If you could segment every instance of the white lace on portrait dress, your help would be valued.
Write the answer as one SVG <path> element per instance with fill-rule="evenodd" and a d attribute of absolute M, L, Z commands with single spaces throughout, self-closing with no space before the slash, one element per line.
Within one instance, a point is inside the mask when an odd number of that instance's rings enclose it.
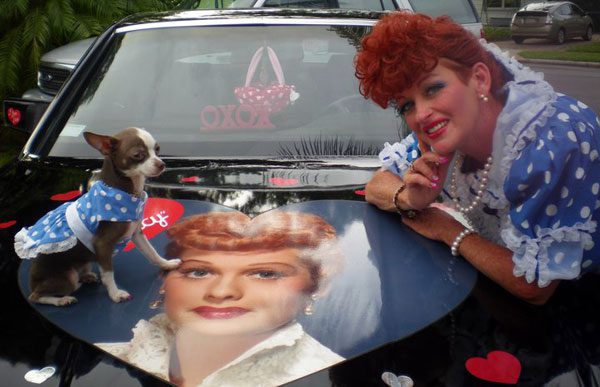
<path fill-rule="evenodd" d="M 243 387 L 277 386 L 291 381 L 341 362 L 345 359 L 333 352 L 306 333 L 299 323 L 294 322 L 280 329 L 269 338 L 259 343 L 228 364 L 208 376 L 199 386 L 224 387 L 228 386 Z M 133 330 L 134 337 L 129 343 L 96 343 L 98 347 L 131 364 L 168 381 L 168 374 L 170 353 L 174 338 L 174 331 L 165 314 L 160 314 L 147 321 L 141 319 Z"/>

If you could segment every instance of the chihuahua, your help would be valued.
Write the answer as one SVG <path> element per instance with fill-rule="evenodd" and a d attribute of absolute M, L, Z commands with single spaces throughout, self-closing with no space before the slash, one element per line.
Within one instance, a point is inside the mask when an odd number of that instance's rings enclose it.
<path fill-rule="evenodd" d="M 158 156 L 159 146 L 150 133 L 142 129 L 131 127 L 111 137 L 84 131 L 83 135 L 87 143 L 102 153 L 104 157 L 102 168 L 94 173 L 88 185 L 88 192 L 73 202 L 68 202 L 48 213 L 30 228 L 24 228 L 15 235 L 15 251 L 23 259 L 35 258 L 30 268 L 29 276 L 31 292 L 29 299 L 33 302 L 62 306 L 78 302 L 71 294 L 80 287 L 82 283 L 97 282 L 98 278 L 92 269 L 93 262 L 97 262 L 100 270 L 101 281 L 107 289 L 110 298 L 115 302 L 127 301 L 132 296 L 126 291 L 118 288 L 115 282 L 112 261 L 112 257 L 123 248 L 130 239 L 148 260 L 167 271 L 180 265 L 179 259 L 168 260 L 161 257 L 151 245 L 141 229 L 141 222 L 147 195 L 143 190 L 145 178 L 159 176 L 165 170 L 165 164 Z"/>

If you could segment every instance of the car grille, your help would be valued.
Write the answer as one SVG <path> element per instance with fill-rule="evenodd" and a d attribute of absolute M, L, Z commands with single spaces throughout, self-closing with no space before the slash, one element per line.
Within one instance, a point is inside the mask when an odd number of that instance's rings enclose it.
<path fill-rule="evenodd" d="M 70 70 L 64 69 L 55 68 L 45 65 L 41 65 L 39 69 L 38 78 L 38 85 L 41 90 L 46 93 L 50 94 L 55 95 L 63 84 L 70 74 Z"/>

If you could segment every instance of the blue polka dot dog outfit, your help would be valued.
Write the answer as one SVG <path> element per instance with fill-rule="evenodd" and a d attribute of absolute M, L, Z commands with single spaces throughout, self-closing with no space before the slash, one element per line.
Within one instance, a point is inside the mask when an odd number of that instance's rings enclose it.
<path fill-rule="evenodd" d="M 507 97 L 506 103 L 498 118 L 494 134 L 492 155 L 494 162 L 489 172 L 489 182 L 481 200 L 482 206 L 469 213 L 467 221 L 485 238 L 513 251 L 514 276 L 524 276 L 529 283 L 536 281 L 541 288 L 554 280 L 575 279 L 587 272 L 600 272 L 600 234 L 597 230 L 597 223 L 600 219 L 600 121 L 597 115 L 585 104 L 555 91 L 543 78 L 543 74 L 534 72 L 511 58 L 495 45 L 481 42 L 513 78 L 503 87 Z M 416 137 L 411 134 L 401 142 L 391 145 L 386 143 L 379 156 L 384 168 L 401 176 L 407 171 L 411 161 L 421 156 Z M 465 206 L 479 187 L 481 171 L 456 174 L 456 192 L 460 205 Z M 454 206 L 448 191 L 450 183 L 446 182 L 444 202 L 450 207 Z"/>
<path fill-rule="evenodd" d="M 18 256 L 24 259 L 34 258 L 41 254 L 49 254 L 65 251 L 75 246 L 79 239 L 90 251 L 94 252 L 92 241 L 93 236 L 97 229 L 100 221 L 137 221 L 142 219 L 147 196 L 144 191 L 139 197 L 133 196 L 124 191 L 109 186 L 98 180 L 92 186 L 88 192 L 72 202 L 66 202 L 40 219 L 31 227 L 21 229 L 15 236 L 15 250 Z M 119 242 L 115 248 L 114 255 L 123 249 L 129 240 L 130 236 Z"/>

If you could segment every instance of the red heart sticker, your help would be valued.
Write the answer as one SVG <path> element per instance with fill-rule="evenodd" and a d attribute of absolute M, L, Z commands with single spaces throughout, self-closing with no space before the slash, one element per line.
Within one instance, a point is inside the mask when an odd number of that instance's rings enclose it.
<path fill-rule="evenodd" d="M 7 115 L 10 122 L 13 126 L 17 126 L 20 123 L 21 119 L 21 114 L 20 110 L 11 107 L 7 109 Z"/>
<path fill-rule="evenodd" d="M 201 181 L 202 180 L 200 177 L 196 176 L 191 176 L 187 177 L 184 177 L 180 178 L 180 182 L 183 183 L 196 183 Z"/>
<path fill-rule="evenodd" d="M 81 191 L 79 190 L 74 190 L 68 192 L 56 194 L 52 196 L 51 197 L 50 199 L 54 201 L 69 201 L 76 198 L 81 195 Z"/>
<path fill-rule="evenodd" d="M 0 223 L 0 229 L 3 229 L 8 228 L 12 226 L 17 223 L 16 220 L 10 220 L 12 221 L 3 222 L 5 223 Z"/>
<path fill-rule="evenodd" d="M 150 239 L 160 233 L 173 224 L 184 214 L 184 206 L 180 203 L 174 200 L 161 198 L 149 198 L 146 203 L 144 211 L 144 216 L 142 220 L 142 230 L 148 239 Z M 128 251 L 134 248 L 136 246 L 130 241 L 126 246 L 124 251 Z"/>
<path fill-rule="evenodd" d="M 272 185 L 279 186 L 290 186 L 299 184 L 297 179 L 290 178 L 286 178 L 274 177 L 269 179 L 269 181 Z"/>
<path fill-rule="evenodd" d="M 356 190 L 355 193 L 356 195 L 365 196 L 365 194 L 366 194 L 364 189 L 362 190 Z"/>
<path fill-rule="evenodd" d="M 487 358 L 476 357 L 468 359 L 465 364 L 467 369 L 473 376 L 486 381 L 508 384 L 517 384 L 521 370 L 521 363 L 516 357 L 509 353 L 502 351 L 493 351 L 487 354 Z"/>

